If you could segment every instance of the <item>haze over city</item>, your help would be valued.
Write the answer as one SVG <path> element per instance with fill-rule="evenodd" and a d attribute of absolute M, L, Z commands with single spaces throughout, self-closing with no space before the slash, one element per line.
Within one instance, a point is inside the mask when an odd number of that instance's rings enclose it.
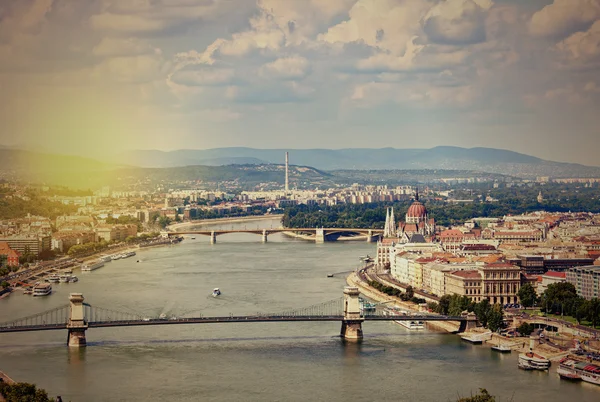
<path fill-rule="evenodd" d="M 97 157 L 127 149 L 200 149 L 236 146 L 264 148 L 325 148 L 366 147 L 427 148 L 440 145 L 479 146 L 509 149 L 552 160 L 598 165 L 596 150 L 600 88 L 597 70 L 600 59 L 600 3 L 596 0 L 448 0 L 330 0 L 326 1 L 230 0 L 91 1 L 44 0 L 7 0 L 0 2 L 0 117 L 4 124 L 0 139 L 2 145 Z"/>

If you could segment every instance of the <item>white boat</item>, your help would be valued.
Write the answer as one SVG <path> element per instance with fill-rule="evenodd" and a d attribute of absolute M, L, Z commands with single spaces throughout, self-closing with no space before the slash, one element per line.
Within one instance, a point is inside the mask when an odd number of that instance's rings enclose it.
<path fill-rule="evenodd" d="M 100 261 L 104 262 L 104 263 L 113 261 L 111 256 L 101 256 L 100 259 Z"/>
<path fill-rule="evenodd" d="M 66 283 L 70 282 L 71 278 L 71 274 L 69 273 L 64 273 L 59 276 L 59 282 L 62 283 Z"/>
<path fill-rule="evenodd" d="M 508 346 L 503 344 L 499 344 L 497 345 L 493 345 L 491 349 L 498 352 L 503 353 L 511 353 L 512 351 L 512 349 Z"/>
<path fill-rule="evenodd" d="M 121 258 L 128 258 L 136 255 L 137 254 L 133 251 L 128 251 L 130 252 L 127 252 L 121 255 Z"/>
<path fill-rule="evenodd" d="M 461 336 L 461 339 L 474 344 L 482 344 L 484 340 L 485 341 L 490 339 L 492 335 L 492 331 L 487 331 L 489 332 L 481 333 L 474 333 L 467 335 L 465 335 Z"/>
<path fill-rule="evenodd" d="M 565 357 L 560 362 L 557 372 L 562 379 L 574 381 L 582 380 L 596 385 L 600 385 L 600 367 L 599 365 L 571 358 L 572 357 Z"/>
<path fill-rule="evenodd" d="M 105 263 L 101 260 L 99 260 L 84 265 L 82 266 L 81 271 L 89 272 L 99 268 L 103 267 Z"/>
<path fill-rule="evenodd" d="M 111 260 L 117 260 L 122 258 L 122 255 L 118 254 L 113 255 L 111 256 Z"/>
<path fill-rule="evenodd" d="M 221 295 L 221 292 L 219 288 L 214 288 L 212 294 L 213 297 L 217 297 Z"/>
<path fill-rule="evenodd" d="M 550 361 L 544 357 L 531 351 L 526 353 L 520 353 L 518 360 L 518 367 L 525 370 L 548 370 L 550 367 Z"/>
<path fill-rule="evenodd" d="M 54 274 L 51 274 L 46 280 L 50 283 L 59 283 L 60 279 L 58 275 Z"/>
<path fill-rule="evenodd" d="M 33 296 L 43 296 L 50 295 L 52 291 L 52 285 L 49 283 L 45 283 L 41 284 L 38 284 L 34 286 L 33 291 Z"/>
<path fill-rule="evenodd" d="M 70 282 L 75 283 L 73 282 L 78 282 L 78 278 L 77 277 L 72 275 L 70 278 Z"/>

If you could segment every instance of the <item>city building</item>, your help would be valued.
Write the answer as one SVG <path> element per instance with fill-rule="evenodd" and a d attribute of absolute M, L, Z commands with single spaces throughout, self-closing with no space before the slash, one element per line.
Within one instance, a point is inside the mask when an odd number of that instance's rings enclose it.
<path fill-rule="evenodd" d="M 38 256 L 43 250 L 50 250 L 51 244 L 51 236 L 31 235 L 14 235 L 16 236 L 11 236 L 0 238 L 0 242 L 6 242 L 10 248 L 18 252 L 22 255 L 28 253 Z"/>
<path fill-rule="evenodd" d="M 5 264 L 10 267 L 19 266 L 19 261 L 20 253 L 10 248 L 7 242 L 0 242 L 0 260 L 2 262 L 1 266 Z"/>
<path fill-rule="evenodd" d="M 589 300 L 595 298 L 600 298 L 600 266 L 585 266 L 583 267 L 578 267 L 570 268 L 566 273 L 566 281 L 574 285 L 579 296 Z"/>
<path fill-rule="evenodd" d="M 566 272 L 549 271 L 542 275 L 541 274 L 540 280 L 537 287 L 536 292 L 540 295 L 547 289 L 550 284 L 560 283 L 566 281 Z"/>

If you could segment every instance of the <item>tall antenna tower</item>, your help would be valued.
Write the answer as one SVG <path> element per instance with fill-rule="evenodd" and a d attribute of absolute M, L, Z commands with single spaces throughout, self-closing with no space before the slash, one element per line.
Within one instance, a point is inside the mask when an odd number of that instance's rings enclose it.
<path fill-rule="evenodd" d="M 289 191 L 289 159 L 288 152 L 286 152 L 285 155 L 285 189 L 286 195 Z"/>

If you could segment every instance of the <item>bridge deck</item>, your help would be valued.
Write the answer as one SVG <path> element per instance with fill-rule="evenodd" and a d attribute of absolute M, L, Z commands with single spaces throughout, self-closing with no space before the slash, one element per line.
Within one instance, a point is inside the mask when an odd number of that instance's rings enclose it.
<path fill-rule="evenodd" d="M 340 322 L 344 320 L 344 317 L 340 315 L 321 315 L 317 316 L 234 316 L 212 317 L 203 317 L 168 319 L 153 319 L 106 321 L 88 322 L 88 328 L 118 327 L 133 326 L 179 325 L 184 324 L 232 323 L 286 322 Z M 361 317 L 361 320 L 370 321 L 468 321 L 468 319 L 461 317 L 435 316 L 390 316 L 369 315 Z M 14 326 L 6 326 L 0 327 L 0 333 L 25 332 L 55 330 L 63 330 L 67 328 L 65 323 L 59 324 L 26 325 Z"/>

